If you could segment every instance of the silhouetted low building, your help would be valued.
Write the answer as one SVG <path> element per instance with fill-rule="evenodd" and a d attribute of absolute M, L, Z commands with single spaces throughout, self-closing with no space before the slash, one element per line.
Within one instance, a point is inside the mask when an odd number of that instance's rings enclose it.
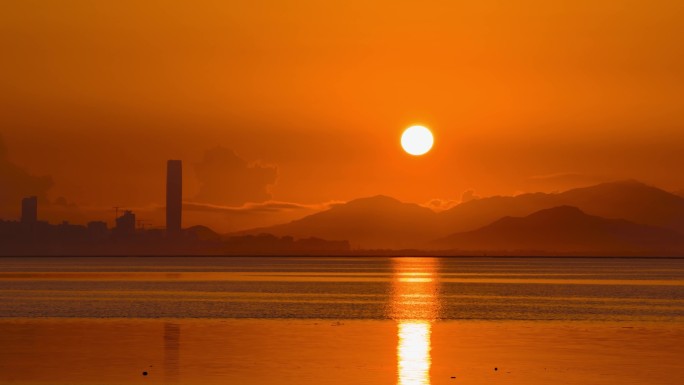
<path fill-rule="evenodd" d="M 108 230 L 107 223 L 103 221 L 92 221 L 87 223 L 88 237 L 91 241 L 100 241 L 105 240 L 108 236 Z"/>
<path fill-rule="evenodd" d="M 37 206 L 37 196 L 31 196 L 22 199 L 22 204 L 21 221 L 22 223 L 33 224 L 37 222 L 37 213 L 38 215 Z"/>
<path fill-rule="evenodd" d="M 54 227 L 53 235 L 51 233 L 52 242 L 67 244 L 76 244 L 81 243 L 87 239 L 87 228 L 84 226 L 71 224 L 67 221 L 63 221 L 62 223 Z"/>

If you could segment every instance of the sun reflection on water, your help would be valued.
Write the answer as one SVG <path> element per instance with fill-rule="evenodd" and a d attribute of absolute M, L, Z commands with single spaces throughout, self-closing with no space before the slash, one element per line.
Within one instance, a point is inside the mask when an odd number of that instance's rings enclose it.
<path fill-rule="evenodd" d="M 391 315 L 398 323 L 397 367 L 398 385 L 430 385 L 431 349 L 431 330 L 432 322 L 437 318 L 439 310 L 438 289 L 436 274 L 438 260 L 433 258 L 396 258 L 394 264 L 394 273 Z"/>
<path fill-rule="evenodd" d="M 400 321 L 398 327 L 398 335 L 399 339 L 397 352 L 398 360 L 398 385 L 423 385 L 430 384 L 430 377 L 429 373 L 431 364 L 430 345 L 431 323 L 427 321 Z"/>

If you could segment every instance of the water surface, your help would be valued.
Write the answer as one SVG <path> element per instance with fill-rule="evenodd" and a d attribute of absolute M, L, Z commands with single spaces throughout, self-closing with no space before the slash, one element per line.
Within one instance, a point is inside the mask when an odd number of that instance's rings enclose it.
<path fill-rule="evenodd" d="M 0 258 L 0 383 L 100 384 L 107 383 L 252 384 L 313 384 L 324 383 L 393 384 L 480 384 L 497 382 L 517 384 L 581 383 L 669 384 L 684 376 L 679 360 L 684 354 L 684 260 L 671 259 L 539 258 L 296 258 L 113 257 L 107 258 Z"/>

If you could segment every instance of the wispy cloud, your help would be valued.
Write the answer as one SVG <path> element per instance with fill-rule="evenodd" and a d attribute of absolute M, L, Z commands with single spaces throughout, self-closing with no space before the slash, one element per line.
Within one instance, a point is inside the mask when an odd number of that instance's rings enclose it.
<path fill-rule="evenodd" d="M 557 173 L 542 175 L 536 175 L 528 177 L 524 181 L 530 191 L 537 191 L 541 190 L 546 191 L 561 191 L 578 187 L 583 187 L 608 181 L 611 179 L 609 178 L 598 175 L 580 173 L 576 172 L 560 172 L 562 173 Z"/>
<path fill-rule="evenodd" d="M 606 180 L 606 178 L 601 176 L 581 173 L 571 172 L 563 172 L 561 173 L 557 173 L 542 175 L 536 175 L 528 177 L 525 181 L 533 182 L 566 181 L 597 182 L 601 182 Z"/>
<path fill-rule="evenodd" d="M 306 204 L 278 201 L 269 201 L 258 203 L 248 203 L 238 206 L 227 206 L 185 201 L 183 205 L 184 210 L 193 211 L 233 214 L 240 214 L 247 215 L 269 213 L 300 211 L 322 211 L 343 202 L 335 201 L 313 204 Z"/>

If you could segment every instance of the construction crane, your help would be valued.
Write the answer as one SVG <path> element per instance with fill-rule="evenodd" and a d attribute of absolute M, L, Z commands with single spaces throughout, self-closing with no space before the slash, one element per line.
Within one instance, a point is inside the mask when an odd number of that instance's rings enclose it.
<path fill-rule="evenodd" d="M 142 219 L 138 219 L 136 220 L 137 224 L 137 227 L 140 229 L 145 230 L 145 225 L 146 223 L 151 225 L 152 222 L 150 220 Z"/>

